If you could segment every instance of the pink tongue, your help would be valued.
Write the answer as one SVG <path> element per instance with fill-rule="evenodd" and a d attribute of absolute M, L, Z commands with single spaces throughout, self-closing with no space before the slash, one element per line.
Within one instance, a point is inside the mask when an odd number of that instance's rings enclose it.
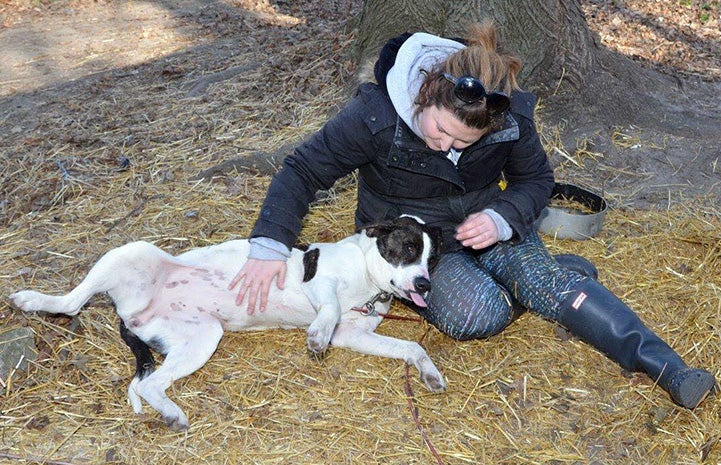
<path fill-rule="evenodd" d="M 410 292 L 410 295 L 414 303 L 420 307 L 424 307 L 423 308 L 427 307 L 427 305 L 425 301 L 421 295 L 417 293 L 413 292 Z"/>

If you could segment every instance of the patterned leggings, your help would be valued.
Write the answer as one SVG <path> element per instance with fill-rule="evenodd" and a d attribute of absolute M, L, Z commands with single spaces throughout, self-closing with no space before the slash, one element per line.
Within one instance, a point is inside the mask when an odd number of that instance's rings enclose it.
<path fill-rule="evenodd" d="M 561 267 L 549 253 L 536 233 L 532 232 L 521 244 L 498 243 L 489 249 L 477 254 L 463 250 L 442 255 L 431 276 L 432 287 L 427 299 L 428 308 L 413 307 L 420 315 L 444 333 L 455 339 L 462 340 L 484 338 L 497 334 L 507 327 L 512 321 L 514 300 L 532 312 L 556 321 L 561 303 L 565 301 L 565 296 L 574 291 L 579 283 L 586 278 L 580 274 Z"/>

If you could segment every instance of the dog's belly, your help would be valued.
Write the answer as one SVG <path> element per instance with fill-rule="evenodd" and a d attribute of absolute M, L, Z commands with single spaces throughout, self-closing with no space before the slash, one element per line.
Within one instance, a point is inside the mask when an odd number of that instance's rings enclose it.
<path fill-rule="evenodd" d="M 164 280 L 154 283 L 155 292 L 148 307 L 132 315 L 126 322 L 131 329 L 137 329 L 156 319 L 177 320 L 189 323 L 210 318 L 218 319 L 228 331 L 257 330 L 276 328 L 305 328 L 315 319 L 316 312 L 300 286 L 302 279 L 302 254 L 292 257 L 288 262 L 285 289 L 281 291 L 273 284 L 270 291 L 266 311 L 260 312 L 257 308 L 253 314 L 247 313 L 248 295 L 239 307 L 235 302 L 240 287 L 228 290 L 229 284 L 242 265 L 246 251 L 229 250 L 225 248 L 207 248 L 202 255 L 196 254 L 193 261 L 181 256 L 179 262 L 167 263 L 163 272 Z"/>

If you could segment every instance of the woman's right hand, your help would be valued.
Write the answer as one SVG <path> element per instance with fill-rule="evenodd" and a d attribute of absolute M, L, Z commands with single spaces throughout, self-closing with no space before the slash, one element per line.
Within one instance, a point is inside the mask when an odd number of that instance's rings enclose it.
<path fill-rule="evenodd" d="M 499 239 L 499 231 L 497 225 L 487 213 L 483 212 L 477 212 L 469 215 L 458 227 L 456 231 L 456 239 L 461 242 L 464 247 L 470 247 L 477 250 L 483 249 L 496 243 Z"/>
<path fill-rule="evenodd" d="M 236 305 L 240 306 L 248 294 L 248 302 L 247 313 L 252 314 L 255 312 L 256 302 L 260 299 L 259 309 L 262 313 L 266 309 L 270 287 L 275 277 L 278 288 L 282 290 L 284 287 L 287 268 L 285 261 L 248 259 L 248 260 L 238 273 L 230 283 L 228 289 L 231 290 L 240 283 L 240 287 L 236 300 Z"/>

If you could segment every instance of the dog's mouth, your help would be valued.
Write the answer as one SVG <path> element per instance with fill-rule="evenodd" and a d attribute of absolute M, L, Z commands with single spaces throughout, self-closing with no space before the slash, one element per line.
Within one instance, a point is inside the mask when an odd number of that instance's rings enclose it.
<path fill-rule="evenodd" d="M 405 291 L 407 295 L 407 297 L 411 300 L 418 306 L 423 308 L 427 307 L 427 304 L 424 298 L 420 293 L 413 291 Z"/>
<path fill-rule="evenodd" d="M 396 285 L 392 279 L 390 283 L 395 291 L 395 294 L 399 297 L 404 298 L 413 302 L 419 307 L 426 308 L 427 304 L 425 300 L 425 296 L 427 293 L 422 294 L 410 289 L 404 289 Z"/>

